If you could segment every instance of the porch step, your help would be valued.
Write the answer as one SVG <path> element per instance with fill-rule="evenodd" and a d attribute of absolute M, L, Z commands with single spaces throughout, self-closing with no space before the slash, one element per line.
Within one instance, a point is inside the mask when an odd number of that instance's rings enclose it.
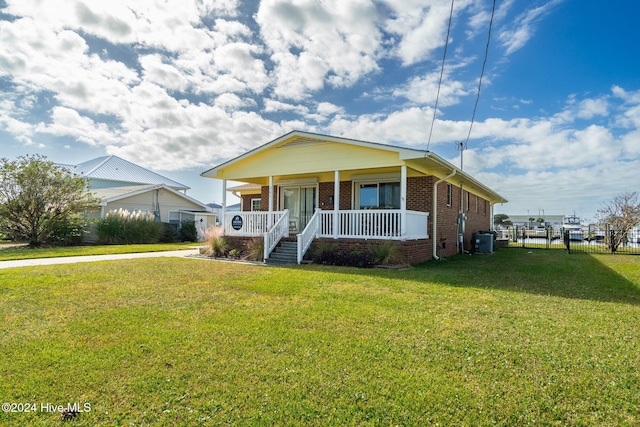
<path fill-rule="evenodd" d="M 297 242 L 280 242 L 272 252 L 269 257 L 265 262 L 268 264 L 297 264 Z"/>

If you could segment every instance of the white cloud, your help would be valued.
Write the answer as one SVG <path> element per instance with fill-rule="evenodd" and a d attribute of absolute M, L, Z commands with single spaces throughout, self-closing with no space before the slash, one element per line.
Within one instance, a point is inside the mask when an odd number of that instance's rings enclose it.
<path fill-rule="evenodd" d="M 267 0 L 261 2 L 256 19 L 260 27 L 261 34 L 275 64 L 274 75 L 277 81 L 273 92 L 279 97 L 300 100 L 307 98 L 310 92 L 320 90 L 327 83 L 334 87 L 350 86 L 361 77 L 379 70 L 377 59 L 381 53 L 381 34 L 376 25 L 376 9 L 372 2 L 368 1 L 345 2 L 340 0 L 329 0 L 321 3 L 311 0 Z"/>
<path fill-rule="evenodd" d="M 541 18 L 550 13 L 551 9 L 564 0 L 552 0 L 543 5 L 529 10 L 519 16 L 515 19 L 513 24 L 510 28 L 504 29 L 498 34 L 498 39 L 505 48 L 508 55 L 522 48 L 533 36 L 536 30 L 536 25 Z"/>
<path fill-rule="evenodd" d="M 406 66 L 429 58 L 433 51 L 445 45 L 448 24 L 451 8 L 451 2 L 445 0 L 428 2 L 429 4 L 419 1 L 410 0 L 390 1 L 383 1 L 392 11 L 392 16 L 385 21 L 384 26 L 386 31 L 398 35 L 400 39 L 395 53 Z M 454 8 L 454 18 L 462 10 L 473 2 L 469 0 L 456 2 Z"/>

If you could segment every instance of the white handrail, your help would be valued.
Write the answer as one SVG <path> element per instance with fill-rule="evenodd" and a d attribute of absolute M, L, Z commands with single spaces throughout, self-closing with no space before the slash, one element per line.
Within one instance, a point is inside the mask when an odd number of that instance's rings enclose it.
<path fill-rule="evenodd" d="M 320 227 L 321 210 L 317 208 L 313 215 L 310 219 L 307 225 L 303 231 L 297 235 L 297 263 L 300 264 L 302 260 L 304 255 L 310 246 L 314 239 L 318 234 Z"/>
<path fill-rule="evenodd" d="M 289 211 L 285 210 L 283 214 L 276 222 L 270 230 L 264 234 L 264 260 L 267 260 L 270 254 L 280 241 L 282 237 L 289 237 Z"/>

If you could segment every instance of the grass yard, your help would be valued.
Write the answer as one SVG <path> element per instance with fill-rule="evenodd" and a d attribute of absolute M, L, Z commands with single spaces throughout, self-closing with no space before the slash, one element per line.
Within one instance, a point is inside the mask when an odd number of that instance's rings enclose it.
<path fill-rule="evenodd" d="M 94 255 L 119 254 L 131 253 L 152 252 L 180 250 L 202 245 L 198 243 L 171 243 L 167 244 L 161 243 L 159 244 L 141 244 L 119 245 L 93 245 L 45 248 L 35 248 L 21 247 L 15 248 L 12 246 L 6 245 L 0 246 L 0 261 L 30 259 L 60 257 Z"/>
<path fill-rule="evenodd" d="M 287 425 L 312 426 L 445 426 L 524 425 L 629 426 L 640 425 L 640 257 L 568 255 L 563 251 L 534 251 L 508 248 L 489 256 L 461 256 L 403 271 L 310 266 L 279 268 L 187 259 L 151 259 L 0 270 L 0 394 L 2 402 L 36 403 L 35 413 L 0 412 L 0 425 L 147 426 Z M 89 404 L 90 410 L 65 423 L 58 414 L 41 409 L 45 405 Z"/>

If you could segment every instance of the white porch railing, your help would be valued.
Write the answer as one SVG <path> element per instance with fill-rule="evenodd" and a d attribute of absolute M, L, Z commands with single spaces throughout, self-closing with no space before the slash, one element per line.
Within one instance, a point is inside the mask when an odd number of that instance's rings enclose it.
<path fill-rule="evenodd" d="M 428 230 L 429 212 L 410 211 L 406 211 L 406 222 L 405 239 L 424 239 L 429 238 Z"/>
<path fill-rule="evenodd" d="M 288 210 L 285 210 L 280 218 L 276 222 L 270 230 L 264 234 L 264 259 L 267 259 L 282 237 L 289 237 L 289 214 Z"/>
<path fill-rule="evenodd" d="M 427 228 L 429 213 L 425 212 L 408 211 L 396 210 L 382 209 L 384 210 L 348 210 L 338 211 L 337 230 L 334 230 L 333 218 L 336 211 L 325 210 L 321 211 L 321 226 L 318 237 L 335 238 L 376 239 L 398 240 L 428 238 Z M 404 231 L 402 225 L 403 215 L 406 223 Z"/>
<path fill-rule="evenodd" d="M 269 212 L 227 212 L 224 218 L 223 225 L 224 234 L 232 236 L 261 236 L 269 230 Z M 273 224 L 283 217 L 284 212 L 272 212 L 273 217 L 271 223 Z M 240 221 L 233 222 L 235 218 L 240 218 Z"/>
<path fill-rule="evenodd" d="M 302 232 L 297 235 L 297 263 L 300 264 L 302 260 L 304 255 L 313 241 L 316 236 L 317 236 L 320 229 L 321 219 L 321 209 L 316 209 L 315 213 L 310 219 L 305 228 Z"/>

